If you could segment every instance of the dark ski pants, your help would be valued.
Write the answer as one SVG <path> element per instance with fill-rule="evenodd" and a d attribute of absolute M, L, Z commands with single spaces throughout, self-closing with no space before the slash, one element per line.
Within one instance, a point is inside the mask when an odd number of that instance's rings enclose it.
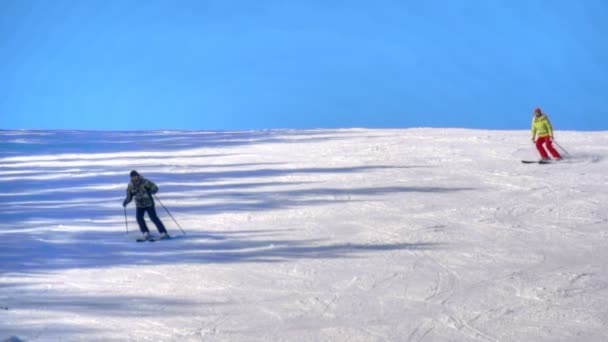
<path fill-rule="evenodd" d="M 158 217 L 154 206 L 145 208 L 141 208 L 137 207 L 136 210 L 136 216 L 138 224 L 142 233 L 147 233 L 149 231 L 144 218 L 144 214 L 147 212 L 149 217 L 156 226 L 160 234 L 167 232 L 163 224 Z"/>
<path fill-rule="evenodd" d="M 545 137 L 539 137 L 536 142 L 536 146 L 542 158 L 545 159 L 549 158 L 549 157 L 543 145 L 547 148 L 553 157 L 553 158 L 557 159 L 561 159 L 561 155 L 555 149 L 552 145 L 551 137 L 547 136 Z"/>

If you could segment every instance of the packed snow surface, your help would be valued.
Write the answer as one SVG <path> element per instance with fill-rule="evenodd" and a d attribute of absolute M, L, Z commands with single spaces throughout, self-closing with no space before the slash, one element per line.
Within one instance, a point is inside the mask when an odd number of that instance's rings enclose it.
<path fill-rule="evenodd" d="M 12 338 L 27 341 L 590 341 L 608 341 L 608 132 L 557 132 L 556 140 L 572 157 L 551 165 L 521 164 L 522 159 L 539 159 L 527 131 L 489 131 L 448 129 L 348 130 L 290 130 L 235 132 L 161 131 L 129 132 L 39 131 L 0 131 L 0 340 Z M 136 243 L 138 233 L 133 203 L 127 208 L 128 234 L 122 204 L 132 168 L 161 187 L 158 197 L 185 231 L 185 236 L 157 201 L 157 212 L 175 239 L 169 241 Z"/>

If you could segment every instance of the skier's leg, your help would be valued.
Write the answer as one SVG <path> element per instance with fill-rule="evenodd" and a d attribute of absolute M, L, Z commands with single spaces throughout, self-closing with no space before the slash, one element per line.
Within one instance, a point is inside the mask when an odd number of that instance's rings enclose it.
<path fill-rule="evenodd" d="M 543 146 L 544 142 L 545 144 L 546 138 L 544 137 L 539 137 L 536 141 L 536 147 L 540 154 L 542 159 L 548 159 L 549 157 L 546 151 Z"/>
<path fill-rule="evenodd" d="M 557 150 L 553 147 L 551 139 L 547 139 L 546 144 L 547 149 L 548 149 L 552 156 L 556 159 L 562 159 L 561 155 L 559 154 Z"/>
<path fill-rule="evenodd" d="M 167 233 L 166 229 L 163 224 L 161 220 L 158 217 L 154 206 L 147 208 L 148 214 L 153 223 L 155 224 L 160 234 L 165 233 Z"/>
<path fill-rule="evenodd" d="M 146 211 L 146 208 L 138 208 L 140 207 L 136 208 L 136 217 L 140 230 L 143 234 L 148 233 L 149 231 L 144 218 L 144 215 Z"/>

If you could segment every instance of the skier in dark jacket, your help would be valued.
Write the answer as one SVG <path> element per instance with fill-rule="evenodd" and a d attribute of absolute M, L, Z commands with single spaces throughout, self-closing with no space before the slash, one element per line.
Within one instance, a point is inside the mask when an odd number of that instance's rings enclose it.
<path fill-rule="evenodd" d="M 156 213 L 154 201 L 152 195 L 158 192 L 158 187 L 152 182 L 140 176 L 141 175 L 135 170 L 130 173 L 131 180 L 127 189 L 126 199 L 124 200 L 123 205 L 125 208 L 134 198 L 136 205 L 136 218 L 141 231 L 143 235 L 138 241 L 143 241 L 152 239 L 143 216 L 146 212 L 159 231 L 160 239 L 166 239 L 170 238 L 163 224 L 158 217 Z"/>

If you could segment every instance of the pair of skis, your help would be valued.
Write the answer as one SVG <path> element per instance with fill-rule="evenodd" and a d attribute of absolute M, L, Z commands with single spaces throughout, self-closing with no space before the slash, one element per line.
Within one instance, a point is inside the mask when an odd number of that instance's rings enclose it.
<path fill-rule="evenodd" d="M 136 242 L 152 242 L 171 239 L 170 237 L 166 237 L 164 238 L 160 236 L 151 236 L 146 238 L 142 237 L 136 239 Z"/>
<path fill-rule="evenodd" d="M 525 164 L 552 164 L 558 162 L 554 160 L 522 160 L 521 162 Z"/>

